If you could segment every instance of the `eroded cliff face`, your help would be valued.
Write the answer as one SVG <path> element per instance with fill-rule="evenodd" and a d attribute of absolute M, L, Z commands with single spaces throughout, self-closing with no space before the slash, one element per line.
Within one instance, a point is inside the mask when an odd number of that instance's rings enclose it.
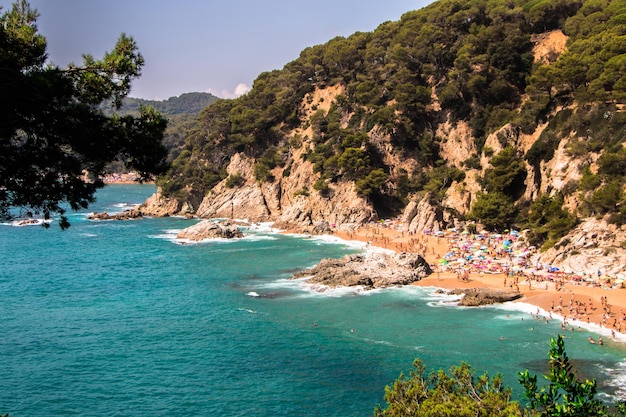
<path fill-rule="evenodd" d="M 616 226 L 605 221 L 589 218 L 584 221 L 552 248 L 535 256 L 534 261 L 546 265 L 558 266 L 563 272 L 585 273 L 595 277 L 614 276 L 626 273 L 626 226 Z"/>
<path fill-rule="evenodd" d="M 157 216 L 186 214 L 192 212 L 200 218 L 227 218 L 242 219 L 252 222 L 275 222 L 277 227 L 309 232 L 319 223 L 323 222 L 336 227 L 358 225 L 377 219 L 376 213 L 369 202 L 357 195 L 352 183 L 330 184 L 324 195 L 313 190 L 313 185 L 317 177 L 311 164 L 305 161 L 292 165 L 290 175 L 283 176 L 283 168 L 276 168 L 273 173 L 275 181 L 267 183 L 260 183 L 254 178 L 253 169 L 255 160 L 236 154 L 232 159 L 227 169 L 228 175 L 236 175 L 242 178 L 243 184 L 229 188 L 227 179 L 223 180 L 207 194 L 195 211 L 189 204 L 181 204 L 173 200 L 164 198 L 158 194 L 151 197 L 141 208 L 145 214 Z"/>
<path fill-rule="evenodd" d="M 378 215 L 370 201 L 355 192 L 354 182 L 347 181 L 328 183 L 328 189 L 323 193 L 315 190 L 314 185 L 319 176 L 314 170 L 312 163 L 302 157 L 304 150 L 312 146 L 306 138 L 300 147 L 291 151 L 288 167 L 276 167 L 272 172 L 274 180 L 270 182 L 258 182 L 254 174 L 255 160 L 240 153 L 233 155 L 226 170 L 228 176 L 236 176 L 241 180 L 231 187 L 227 177 L 206 194 L 199 205 L 164 198 L 158 193 L 146 201 L 140 209 L 144 214 L 157 216 L 193 214 L 201 218 L 228 218 L 243 219 L 253 222 L 276 222 L 280 227 L 308 231 L 317 223 L 325 222 L 336 227 L 350 227 L 379 219 Z M 441 156 L 449 165 L 462 168 L 466 175 L 464 180 L 452 183 L 446 192 L 442 202 L 435 207 L 429 203 L 430 198 L 421 194 L 413 196 L 399 216 L 405 230 L 418 233 L 427 230 L 440 230 L 453 226 L 461 226 L 458 218 L 468 213 L 475 198 L 481 187 L 478 179 L 490 168 L 490 158 L 483 152 L 480 156 L 480 168 L 466 168 L 463 163 L 476 151 L 469 127 L 463 122 L 454 124 L 447 120 L 437 128 L 437 135 L 447 138 L 441 144 Z M 527 164 L 527 177 L 525 183 L 525 197 L 531 199 L 538 194 L 559 190 L 580 177 L 579 167 L 585 161 L 569 156 L 565 149 L 569 138 L 563 138 L 551 161 L 541 163 L 538 173 L 533 166 Z M 541 125 L 536 132 L 529 135 L 520 134 L 512 125 L 507 125 L 487 137 L 485 147 L 495 153 L 501 151 L 505 144 L 514 146 L 520 150 L 520 155 L 524 154 L 538 138 L 545 125 Z M 410 172 L 418 165 L 416 160 L 395 154 L 388 136 L 382 135 L 374 128 L 370 134 L 387 165 Z M 312 95 L 323 102 L 303 103 L 302 111 L 306 113 L 311 105 L 329 103 L 342 89 L 335 88 L 317 93 Z M 307 138 L 308 128 L 294 131 L 294 135 Z"/>
<path fill-rule="evenodd" d="M 288 132 L 283 131 L 285 139 L 281 145 L 285 164 L 272 170 L 273 181 L 258 181 L 255 176 L 255 159 L 241 152 L 232 155 L 226 168 L 227 177 L 208 192 L 201 201 L 181 202 L 165 199 L 158 194 L 150 198 L 140 209 L 144 215 L 195 215 L 202 218 L 226 218 L 243 219 L 253 222 L 273 222 L 277 227 L 305 232 L 324 231 L 330 227 L 349 228 L 379 219 L 372 201 L 357 194 L 354 182 L 343 179 L 339 181 L 326 180 L 327 187 L 322 191 L 315 190 L 320 175 L 305 155 L 316 147 L 312 118 L 321 112 L 327 114 L 346 92 L 345 85 L 318 86 L 304 97 L 297 112 L 303 123 Z M 436 124 L 430 125 L 428 131 L 438 139 L 439 155 L 448 167 L 457 167 L 465 173 L 465 179 L 451 183 L 439 201 L 427 193 L 408 194 L 408 204 L 396 215 L 403 230 L 418 234 L 431 230 L 441 230 L 451 227 L 463 228 L 465 224 L 460 219 L 467 215 L 484 185 L 480 181 L 491 167 L 491 158 L 507 147 L 513 147 L 524 164 L 526 176 L 520 189 L 519 201 L 532 201 L 540 195 L 551 195 L 575 186 L 581 178 L 581 167 L 588 164 L 594 171 L 599 154 L 570 152 L 570 142 L 578 140 L 576 131 L 559 137 L 552 155 L 541 155 L 533 162 L 524 159 L 548 127 L 548 122 L 538 124 L 534 132 L 524 133 L 519 126 L 508 124 L 489 134 L 479 153 L 469 122 L 453 120 L 449 114 L 443 113 L 434 86 L 430 110 L 441 115 Z M 535 261 L 574 270 L 584 268 L 612 272 L 621 268 L 617 266 L 626 257 L 621 242 L 625 241 L 623 230 L 592 219 L 586 219 L 554 248 L 537 257 Z M 388 132 L 374 124 L 367 133 L 368 145 L 374 147 L 390 178 L 385 186 L 392 190 L 401 171 L 413 175 L 428 169 L 419 160 L 419 156 L 398 152 Z M 559 30 L 533 36 L 535 62 L 553 63 L 566 47 L 567 37 Z M 580 203 L 578 192 L 566 192 L 565 207 L 572 213 Z M 339 122 L 343 129 L 350 125 L 352 114 L 345 112 Z M 235 185 L 228 179 L 233 177 L 239 178 Z M 554 109 L 554 114 L 567 109 Z"/>

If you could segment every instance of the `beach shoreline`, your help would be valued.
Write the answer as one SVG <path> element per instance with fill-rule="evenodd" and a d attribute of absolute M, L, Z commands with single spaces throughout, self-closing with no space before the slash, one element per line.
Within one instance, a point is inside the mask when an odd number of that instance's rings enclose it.
<path fill-rule="evenodd" d="M 598 283 L 578 282 L 568 279 L 568 275 L 560 275 L 558 280 L 544 279 L 545 275 L 525 275 L 508 272 L 475 271 L 470 268 L 452 270 L 441 263 L 443 257 L 450 249 L 452 239 L 448 236 L 429 234 L 416 235 L 401 231 L 383 224 L 371 224 L 348 231 L 339 229 L 333 229 L 333 236 L 342 240 L 362 242 L 367 250 L 375 248 L 400 252 L 410 252 L 422 255 L 433 268 L 434 273 L 413 284 L 417 286 L 448 290 L 470 288 L 482 288 L 496 290 L 517 290 L 524 296 L 513 303 L 523 303 L 534 306 L 538 311 L 533 315 L 540 321 L 559 321 L 564 332 L 586 329 L 613 341 L 626 342 L 626 288 L 606 288 Z M 590 344 L 598 341 L 590 339 Z"/>

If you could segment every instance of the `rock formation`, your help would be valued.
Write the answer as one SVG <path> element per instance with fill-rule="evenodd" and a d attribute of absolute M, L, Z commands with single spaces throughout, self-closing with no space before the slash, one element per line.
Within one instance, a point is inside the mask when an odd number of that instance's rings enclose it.
<path fill-rule="evenodd" d="M 90 220 L 127 220 L 139 218 L 143 218 L 143 215 L 135 209 L 127 210 L 121 213 L 110 214 L 106 212 L 95 212 L 89 215 L 88 218 Z"/>
<path fill-rule="evenodd" d="M 224 238 L 228 239 L 235 238 L 239 238 L 243 237 L 243 234 L 237 226 L 226 223 L 220 223 L 207 220 L 204 220 L 179 232 L 176 238 L 194 241 L 200 241 L 205 239 L 218 238 Z"/>
<path fill-rule="evenodd" d="M 474 137 L 481 117 L 465 120 L 438 97 L 445 88 L 430 77 L 431 95 L 420 123 L 426 126 L 420 136 L 404 143 L 412 135 L 394 134 L 395 119 L 385 117 L 358 99 L 350 88 L 332 78 L 306 86 L 307 93 L 301 96 L 283 93 L 288 113 L 297 116 L 298 121 L 269 118 L 275 124 L 271 129 L 251 123 L 266 133 L 257 139 L 255 131 L 247 133 L 256 146 L 244 146 L 238 132 L 234 139 L 227 123 L 215 125 L 207 115 L 199 125 L 206 136 L 189 143 L 189 160 L 178 160 L 180 172 L 172 172 L 177 188 L 169 191 L 185 201 L 179 201 L 156 194 L 130 216 L 195 215 L 202 218 L 246 219 L 251 222 L 274 222 L 275 227 L 306 233 L 327 233 L 329 228 L 348 229 L 388 216 L 400 221 L 403 230 L 418 235 L 427 230 L 442 230 L 452 227 L 463 228 L 461 220 L 469 214 L 474 203 L 488 190 L 485 178 L 495 167 L 491 164 L 502 150 L 511 147 L 523 163 L 523 174 L 507 192 L 516 202 L 515 209 L 525 208 L 540 196 L 564 195 L 564 207 L 574 215 L 583 198 L 587 198 L 577 188 L 582 176 L 581 168 L 587 165 L 594 175 L 598 172 L 598 160 L 604 151 L 597 143 L 593 151 L 581 151 L 592 136 L 593 129 L 582 130 L 573 125 L 562 131 L 556 128 L 577 111 L 575 101 L 554 101 L 545 120 L 521 128 L 518 119 L 507 116 L 503 108 L 490 117 L 497 122 L 479 137 Z M 559 266 L 575 272 L 625 273 L 624 249 L 619 239 L 581 227 L 534 261 Z M 566 49 L 567 37 L 560 29 L 532 36 L 534 62 L 553 64 Z M 352 145 L 365 153 L 370 167 L 386 178 L 370 193 L 362 192 L 366 172 L 350 173 L 350 152 Z M 591 117 L 596 111 L 603 115 L 594 129 L 602 129 L 612 120 L 623 120 L 623 102 L 607 111 L 595 104 L 579 114 L 578 119 Z M 448 178 L 444 171 L 437 171 L 440 163 L 463 172 L 464 178 Z M 264 99 L 237 104 L 255 114 L 265 114 L 265 108 L 254 107 Z M 221 182 L 205 187 L 199 179 L 204 173 L 213 172 L 212 178 L 223 178 Z M 391 114 L 402 115 L 397 99 L 387 101 Z M 433 161 L 415 150 L 418 144 L 435 153 Z M 321 132 L 330 121 L 338 135 Z M 264 163 L 263 151 L 272 151 L 271 164 Z M 201 171 L 179 184 L 188 174 L 184 168 Z M 373 122 L 379 116 L 388 120 L 387 127 Z M 268 175 L 257 178 L 259 167 L 267 169 Z M 326 156 L 324 146 L 333 151 Z M 294 77 L 281 77 L 281 83 Z M 215 110 L 227 120 L 230 116 Z M 608 244 L 600 242 L 605 237 L 609 239 Z M 515 120 L 501 125 L 503 120 Z"/>
<path fill-rule="evenodd" d="M 368 288 L 378 288 L 399 285 L 406 285 L 419 280 L 433 272 L 427 262 L 420 255 L 405 253 L 392 254 L 373 252 L 369 252 L 362 255 L 347 255 L 340 259 L 324 259 L 316 267 L 295 274 L 294 278 L 310 277 L 308 283 L 321 285 L 332 288 L 341 287 L 362 286 Z"/>
<path fill-rule="evenodd" d="M 624 244 L 626 240 L 626 226 L 616 226 L 605 221 L 589 218 L 584 221 L 552 248 L 535 256 L 533 262 L 558 267 L 565 273 L 590 274 L 597 277 L 599 271 L 601 276 L 614 276 L 625 271 L 624 261 L 626 257 L 626 248 Z"/>
<path fill-rule="evenodd" d="M 522 294 L 510 291 L 503 291 L 481 288 L 477 288 L 473 289 L 457 289 L 449 291 L 448 294 L 453 295 L 463 295 L 458 305 L 465 306 L 477 306 L 488 305 L 512 301 L 522 298 Z"/>

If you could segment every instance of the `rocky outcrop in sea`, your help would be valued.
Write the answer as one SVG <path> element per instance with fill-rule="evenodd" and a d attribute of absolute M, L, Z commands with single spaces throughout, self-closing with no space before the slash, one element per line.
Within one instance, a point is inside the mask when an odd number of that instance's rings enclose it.
<path fill-rule="evenodd" d="M 472 289 L 456 289 L 446 292 L 450 295 L 458 295 L 462 296 L 458 304 L 461 306 L 478 306 L 496 304 L 512 301 L 522 298 L 522 293 L 511 291 L 503 291 L 484 288 L 474 288 Z"/>
<path fill-rule="evenodd" d="M 244 236 L 240 229 L 235 225 L 227 223 L 219 223 L 208 220 L 204 220 L 177 233 L 177 238 L 181 239 L 185 239 L 193 241 L 200 241 L 205 239 L 220 238 L 232 239 L 233 238 L 240 238 Z"/>
<path fill-rule="evenodd" d="M 309 277 L 307 281 L 310 284 L 316 284 L 326 288 L 361 286 L 369 289 L 401 285 L 407 285 L 420 280 L 431 274 L 432 270 L 424 258 L 417 254 L 403 253 L 392 253 L 368 252 L 364 254 L 347 255 L 340 259 L 324 259 L 316 267 L 296 273 L 293 278 Z"/>

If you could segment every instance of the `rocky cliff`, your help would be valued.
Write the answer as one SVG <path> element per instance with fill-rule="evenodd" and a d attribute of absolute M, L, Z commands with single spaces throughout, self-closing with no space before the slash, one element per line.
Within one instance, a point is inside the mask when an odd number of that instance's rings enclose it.
<path fill-rule="evenodd" d="M 410 234 L 453 227 L 474 230 L 526 229 L 527 244 L 543 247 L 535 261 L 579 270 L 583 265 L 611 273 L 625 269 L 614 265 L 623 254 L 626 184 L 626 121 L 624 84 L 615 68 L 625 54 L 619 40 L 619 7 L 596 8 L 589 2 L 564 1 L 553 7 L 508 4 L 495 8 L 480 0 L 473 2 L 436 2 L 422 10 L 408 13 L 398 22 L 387 22 L 372 33 L 359 33 L 304 50 L 299 58 L 279 70 L 261 74 L 248 94 L 236 100 L 221 100 L 205 109 L 168 175 L 159 181 L 162 192 L 140 208 L 141 213 L 155 215 L 192 214 L 204 218 L 231 218 L 274 222 L 277 227 L 307 232 L 353 227 L 382 218 L 394 217 Z M 602 15 L 605 26 L 596 25 L 591 9 Z M 582 62 L 594 62 L 594 71 L 582 70 Z"/>

